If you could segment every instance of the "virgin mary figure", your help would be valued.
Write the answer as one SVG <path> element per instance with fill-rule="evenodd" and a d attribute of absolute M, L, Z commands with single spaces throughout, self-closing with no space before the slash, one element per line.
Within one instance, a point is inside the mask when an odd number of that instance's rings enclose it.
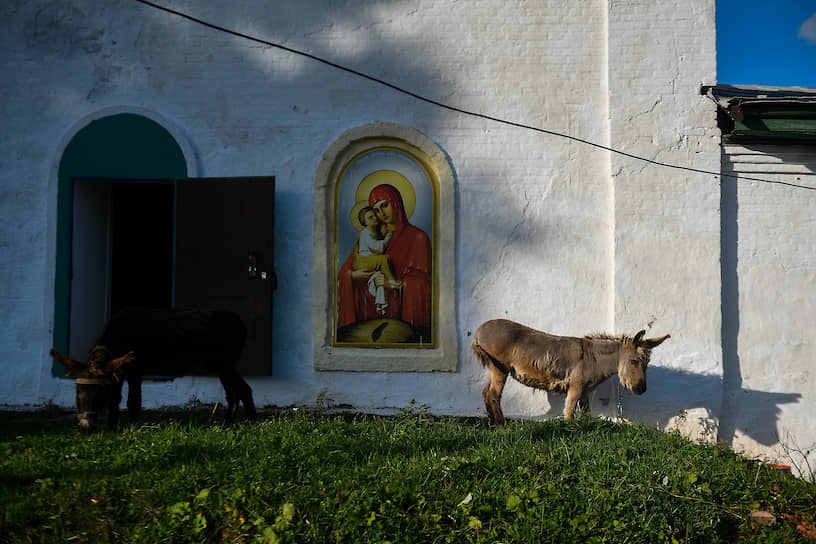
<path fill-rule="evenodd" d="M 377 217 L 392 236 L 385 252 L 391 260 L 397 287 L 393 288 L 394 282 L 384 282 L 381 274 L 372 279 L 373 271 L 352 269 L 356 246 L 339 270 L 337 305 L 338 318 L 337 325 L 338 329 L 366 321 L 389 318 L 399 320 L 410 325 L 414 332 L 414 339 L 424 337 L 426 343 L 430 340 L 431 318 L 432 255 L 430 239 L 424 231 L 409 222 L 401 194 L 395 187 L 389 184 L 381 184 L 372 189 L 368 197 L 368 203 L 374 210 Z M 384 287 L 386 292 L 386 305 L 378 307 L 369 282 L 374 281 L 377 287 Z"/>

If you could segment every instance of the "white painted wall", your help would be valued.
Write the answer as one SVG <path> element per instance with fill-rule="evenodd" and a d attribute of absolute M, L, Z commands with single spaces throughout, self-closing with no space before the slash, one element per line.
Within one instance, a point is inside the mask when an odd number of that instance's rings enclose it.
<path fill-rule="evenodd" d="M 751 456 L 771 456 L 799 464 L 801 469 L 816 468 L 816 436 L 813 419 L 816 402 L 816 381 L 811 362 L 816 345 L 813 324 L 816 320 L 816 303 L 812 295 L 816 277 L 816 191 L 784 185 L 745 181 L 736 184 L 732 181 L 725 186 L 724 197 L 724 277 L 728 279 L 724 308 L 724 372 L 726 376 L 722 434 L 735 448 Z M 811 146 L 786 144 L 782 145 L 725 145 L 723 155 L 723 171 L 769 180 L 816 187 L 816 150 Z"/>
<path fill-rule="evenodd" d="M 614 191 L 614 315 L 616 330 L 635 330 L 650 323 L 658 333 L 669 332 L 673 338 L 655 352 L 657 362 L 650 367 L 648 396 L 630 400 L 635 417 L 664 426 L 682 410 L 686 412 L 684 431 L 715 441 L 721 404 L 722 372 L 720 329 L 720 298 L 719 179 L 715 176 L 651 166 L 617 154 L 611 156 L 611 174 Z M 659 162 L 693 167 L 718 172 L 720 131 L 715 127 L 715 114 L 694 91 L 714 74 L 714 3 L 694 2 L 678 6 L 669 17 L 666 4 L 655 2 L 612 3 L 609 22 L 610 122 L 611 142 L 615 148 Z"/>
<path fill-rule="evenodd" d="M 469 352 L 470 334 L 484 320 L 503 316 L 556 333 L 578 335 L 594 331 L 672 333 L 672 339 L 655 351 L 647 394 L 623 399 L 625 416 L 666 427 L 681 409 L 688 412 L 683 429 L 695 436 L 715 438 L 723 399 L 723 362 L 720 323 L 720 188 L 718 178 L 647 164 L 574 141 L 453 113 L 311 60 L 209 29 L 129 0 L 6 1 L 0 8 L 0 66 L 8 76 L 0 82 L 4 116 L 0 153 L 0 359 L 5 378 L 0 384 L 0 403 L 11 406 L 73 403 L 73 383 L 51 377 L 48 353 L 52 339 L 56 237 L 56 165 L 77 123 L 106 109 L 152 112 L 183 138 L 188 161 L 201 177 L 276 175 L 276 250 L 279 287 L 275 297 L 274 375 L 250 380 L 258 405 L 314 404 L 319 396 L 363 410 L 404 408 L 413 399 L 442 414 L 484 414 L 481 393 L 485 375 Z M 177 0 L 166 5 L 212 23 L 318 55 L 449 105 L 567 134 L 652 159 L 714 171 L 721 168 L 714 105 L 698 94 L 700 85 L 715 83 L 714 0 L 697 0 L 680 4 L 635 0 L 621 2 L 523 1 L 288 2 L 269 7 L 264 3 Z M 432 139 L 449 156 L 456 192 L 456 290 L 459 369 L 456 373 L 323 373 L 314 371 L 311 321 L 313 180 L 321 155 L 345 130 L 379 121 L 412 127 Z M 222 400 L 216 379 L 196 377 L 145 386 L 145 405 Z M 503 402 L 507 415 L 530 417 L 559 415 L 564 399 L 509 384 Z M 616 392 L 611 382 L 597 390 L 594 411 L 614 415 Z M 754 350 L 753 339 L 740 337 L 740 349 Z"/>

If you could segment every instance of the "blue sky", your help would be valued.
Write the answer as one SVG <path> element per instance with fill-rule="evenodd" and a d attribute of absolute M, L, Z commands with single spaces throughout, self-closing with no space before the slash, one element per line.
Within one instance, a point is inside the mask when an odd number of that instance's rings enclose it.
<path fill-rule="evenodd" d="M 816 87 L 816 0 L 717 0 L 717 59 L 718 83 L 755 85 Z"/>

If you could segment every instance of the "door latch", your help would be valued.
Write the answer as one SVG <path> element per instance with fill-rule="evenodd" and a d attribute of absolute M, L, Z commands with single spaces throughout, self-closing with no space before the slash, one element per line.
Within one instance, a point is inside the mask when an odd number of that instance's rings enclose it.
<path fill-rule="evenodd" d="M 253 278 L 253 279 L 258 277 L 257 262 L 257 257 L 255 251 L 250 250 L 248 257 L 248 274 L 249 278 Z"/>

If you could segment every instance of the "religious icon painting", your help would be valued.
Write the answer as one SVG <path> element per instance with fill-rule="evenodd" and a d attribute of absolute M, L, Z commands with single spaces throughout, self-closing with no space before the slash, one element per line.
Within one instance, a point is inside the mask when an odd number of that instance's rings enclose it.
<path fill-rule="evenodd" d="M 335 346 L 434 348 L 434 267 L 433 256 L 435 192 L 430 176 L 421 162 L 405 151 L 392 148 L 375 148 L 354 157 L 342 171 L 337 185 L 336 210 L 337 230 L 335 272 L 336 283 L 335 310 Z"/>

